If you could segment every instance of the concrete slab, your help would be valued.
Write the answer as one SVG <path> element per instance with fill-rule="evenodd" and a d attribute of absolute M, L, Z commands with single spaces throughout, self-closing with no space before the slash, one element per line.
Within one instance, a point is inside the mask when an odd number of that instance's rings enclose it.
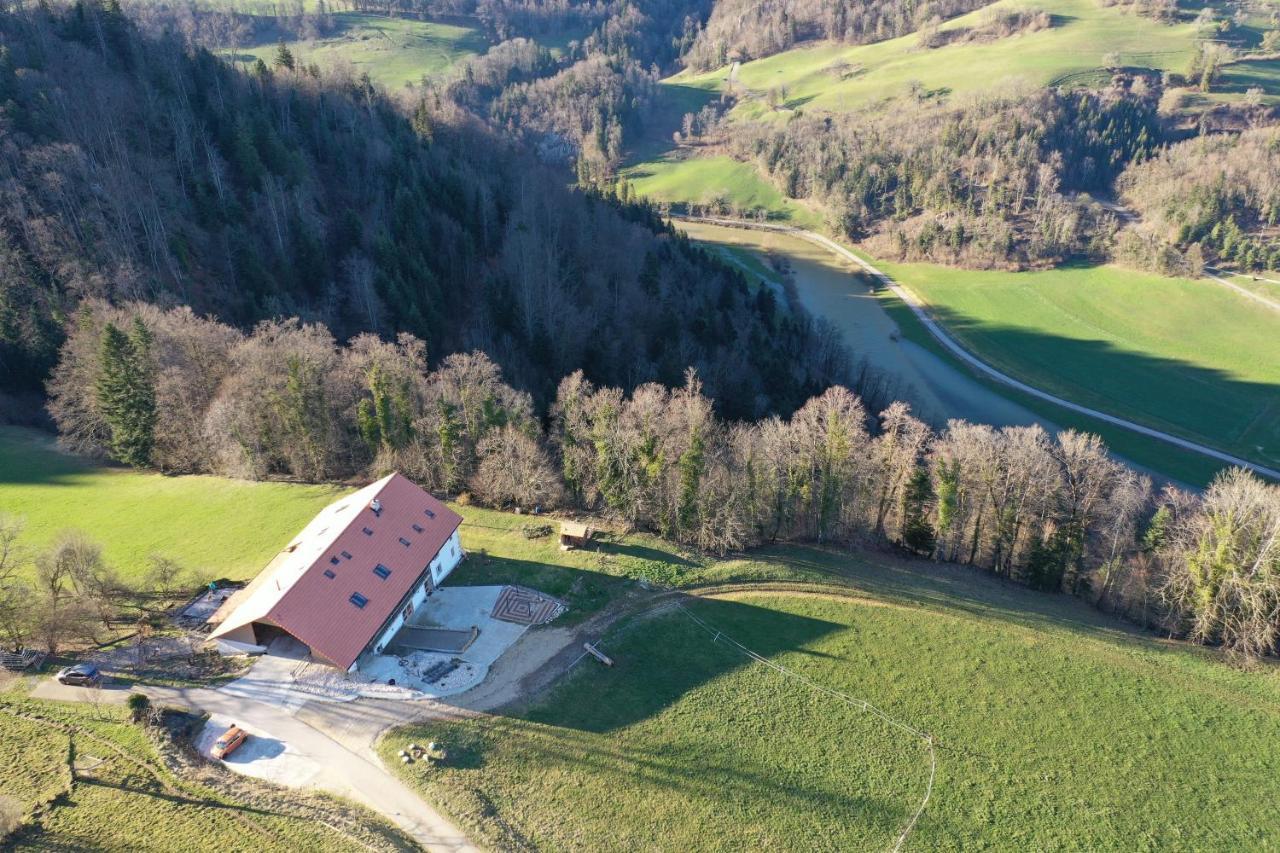
<path fill-rule="evenodd" d="M 180 613 L 180 617 L 203 623 L 208 620 L 228 598 L 237 591 L 238 587 L 233 588 L 224 588 L 212 591 L 207 591 L 187 605 Z"/>
<path fill-rule="evenodd" d="M 200 754 L 212 760 L 211 750 L 219 737 L 234 724 L 249 733 L 249 737 L 237 750 L 221 761 L 228 770 L 292 787 L 308 786 L 313 784 L 323 769 L 319 762 L 261 728 L 223 714 L 213 714 L 195 740 L 195 745 Z"/>

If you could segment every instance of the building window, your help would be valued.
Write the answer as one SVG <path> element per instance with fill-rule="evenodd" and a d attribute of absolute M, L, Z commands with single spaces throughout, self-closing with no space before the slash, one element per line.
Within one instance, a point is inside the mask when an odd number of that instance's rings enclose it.
<path fill-rule="evenodd" d="M 382 564 L 379 564 L 373 568 L 373 573 L 385 581 L 391 575 L 391 570 Z"/>
<path fill-rule="evenodd" d="M 326 578 L 333 579 L 337 576 L 331 569 L 326 569 L 323 574 Z"/>
<path fill-rule="evenodd" d="M 367 536 L 373 536 L 373 530 L 368 527 L 363 527 L 362 532 Z"/>
<path fill-rule="evenodd" d="M 402 616 L 406 621 L 413 614 L 414 608 L 412 602 L 409 602 L 406 606 L 402 612 Z"/>
<path fill-rule="evenodd" d="M 334 556 L 336 557 L 331 557 L 330 560 L 331 565 L 338 565 L 340 561 L 338 557 Z"/>
<path fill-rule="evenodd" d="M 411 543 L 405 537 L 399 537 L 399 543 L 406 547 L 409 547 Z"/>
<path fill-rule="evenodd" d="M 424 533 L 424 528 L 417 523 L 413 523 L 412 526 L 413 530 L 418 533 Z"/>
<path fill-rule="evenodd" d="M 368 598 L 359 593 L 352 593 L 349 599 L 350 602 L 358 608 L 364 609 L 368 602 Z"/>
<path fill-rule="evenodd" d="M 424 510 L 425 514 L 430 518 L 434 519 L 436 516 L 435 512 L 429 508 Z"/>
<path fill-rule="evenodd" d="M 352 559 L 352 554 L 344 550 L 344 551 L 341 552 L 341 556 L 346 559 Z"/>

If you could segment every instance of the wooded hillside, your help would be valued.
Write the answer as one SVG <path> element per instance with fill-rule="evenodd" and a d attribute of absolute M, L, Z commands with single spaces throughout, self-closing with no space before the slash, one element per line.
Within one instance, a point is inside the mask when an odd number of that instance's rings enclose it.
<path fill-rule="evenodd" d="M 676 237 L 648 210 L 577 192 L 446 102 L 423 98 L 406 114 L 364 80 L 295 63 L 288 55 L 247 75 L 175 37 L 143 37 L 114 5 L 77 5 L 64 13 L 38 8 L 0 14 L 0 151 L 6 180 L 0 186 L 0 387 L 39 387 L 54 360 L 66 320 L 86 297 L 187 305 L 243 328 L 278 315 L 325 323 L 341 339 L 362 331 L 412 333 L 430 343 L 432 360 L 459 349 L 483 349 L 503 365 L 513 382 L 546 400 L 562 374 L 581 367 L 600 380 L 630 387 L 651 379 L 678 384 L 686 368 L 695 365 L 731 415 L 750 416 L 769 409 L 788 410 L 841 376 L 830 371 L 845 361 L 810 358 L 837 345 L 802 314 L 749 289 L 742 277 Z"/>

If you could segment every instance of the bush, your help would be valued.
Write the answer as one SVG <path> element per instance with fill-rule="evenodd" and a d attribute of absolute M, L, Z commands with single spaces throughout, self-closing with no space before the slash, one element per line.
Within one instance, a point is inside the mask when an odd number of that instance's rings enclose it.
<path fill-rule="evenodd" d="M 522 526 L 521 531 L 525 538 L 530 540 L 543 538 L 551 535 L 553 531 L 553 527 L 549 524 L 527 524 Z"/>
<path fill-rule="evenodd" d="M 148 716 L 151 706 L 149 698 L 145 695 L 141 693 L 131 693 L 126 700 L 126 707 L 130 712 L 132 719 L 135 723 L 142 721 Z"/>

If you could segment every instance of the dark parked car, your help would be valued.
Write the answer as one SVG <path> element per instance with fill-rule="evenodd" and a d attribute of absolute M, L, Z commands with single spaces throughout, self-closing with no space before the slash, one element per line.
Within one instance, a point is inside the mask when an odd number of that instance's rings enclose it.
<path fill-rule="evenodd" d="M 58 673 L 56 677 L 60 683 L 68 685 L 81 685 L 90 686 L 97 685 L 101 679 L 101 673 L 96 665 L 85 663 L 62 668 Z"/>

